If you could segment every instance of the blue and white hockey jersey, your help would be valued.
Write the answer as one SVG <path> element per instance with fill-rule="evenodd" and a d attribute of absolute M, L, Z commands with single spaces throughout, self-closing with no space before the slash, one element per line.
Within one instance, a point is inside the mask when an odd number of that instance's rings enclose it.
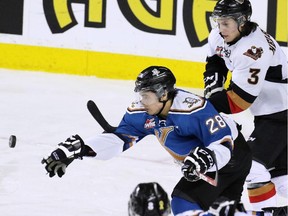
<path fill-rule="evenodd" d="M 162 119 L 155 115 L 151 116 L 145 110 L 141 102 L 137 101 L 132 103 L 128 108 L 114 134 L 104 133 L 83 141 L 88 145 L 97 153 L 96 159 L 109 159 L 130 148 L 146 136 L 151 134 L 156 136 L 159 142 L 171 155 L 175 159 L 180 162 L 197 146 L 206 147 L 214 151 L 219 168 L 223 167 L 230 159 L 233 142 L 232 137 L 237 137 L 237 130 L 234 121 L 226 116 L 220 115 L 214 108 L 211 103 L 202 97 L 177 88 L 177 94 L 173 102 L 166 119 Z M 220 143 L 229 143 L 231 150 Z"/>

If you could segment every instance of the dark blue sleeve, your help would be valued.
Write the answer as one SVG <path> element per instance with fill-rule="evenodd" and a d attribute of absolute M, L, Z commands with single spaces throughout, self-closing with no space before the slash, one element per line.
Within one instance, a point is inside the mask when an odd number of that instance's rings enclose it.
<path fill-rule="evenodd" d="M 154 134 L 152 129 L 148 130 L 144 129 L 145 119 L 146 121 L 145 115 L 147 115 L 143 112 L 137 113 L 132 113 L 126 112 L 121 121 L 115 132 L 115 134 L 123 140 L 125 144 L 124 143 L 123 151 L 124 151 L 131 147 L 142 139 L 147 135 L 152 134 Z"/>

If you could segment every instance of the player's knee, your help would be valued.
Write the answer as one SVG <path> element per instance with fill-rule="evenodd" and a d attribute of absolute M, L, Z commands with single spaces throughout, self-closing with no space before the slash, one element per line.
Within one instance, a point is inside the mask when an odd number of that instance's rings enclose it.
<path fill-rule="evenodd" d="M 288 198 L 288 183 L 287 185 L 288 179 L 288 175 L 283 175 L 285 176 L 279 176 L 271 179 L 271 180 L 275 185 L 277 193 L 277 194 L 286 198 Z"/>
<path fill-rule="evenodd" d="M 275 196 L 276 192 L 275 185 L 271 181 L 271 176 L 268 170 L 261 164 L 255 161 L 252 161 L 252 165 L 250 171 L 250 172 L 246 179 L 247 185 L 247 189 L 250 202 L 251 203 L 259 203 L 263 201 L 265 201 Z"/>
<path fill-rule="evenodd" d="M 251 203 L 258 203 L 269 199 L 276 195 L 276 191 L 274 183 L 270 182 L 272 181 L 267 181 L 267 182 L 249 183 L 247 185 L 248 194 L 250 202 Z"/>
<path fill-rule="evenodd" d="M 253 183 L 266 182 L 270 181 L 271 180 L 271 176 L 268 170 L 261 164 L 255 161 L 252 161 L 252 165 L 249 173 L 246 179 L 247 184 Z"/>

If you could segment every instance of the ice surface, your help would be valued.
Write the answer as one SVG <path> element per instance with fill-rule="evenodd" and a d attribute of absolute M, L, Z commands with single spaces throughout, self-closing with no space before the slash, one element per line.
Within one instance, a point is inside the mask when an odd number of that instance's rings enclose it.
<path fill-rule="evenodd" d="M 55 149 L 57 144 L 76 132 L 84 138 L 103 131 L 90 115 L 86 108 L 87 101 L 91 99 L 95 101 L 109 122 L 114 125 L 118 124 L 121 118 L 134 96 L 133 89 L 135 81 L 126 81 L 102 79 L 91 77 L 53 74 L 37 72 L 5 70 L 1 68 L 0 73 L 0 161 L 0 216 L 115 216 L 127 216 L 127 203 L 131 192 L 138 183 L 156 181 L 170 194 L 181 176 L 181 171 L 153 136 L 147 137 L 136 146 L 119 157 L 106 161 L 100 161 L 86 158 L 81 161 L 76 161 L 68 167 L 67 172 L 62 178 L 49 178 L 46 174 L 44 167 L 41 163 L 41 159 Z M 241 123 L 245 123 L 244 133 L 247 137 L 253 126 L 251 118 L 248 112 L 235 117 Z M 17 143 L 15 148 L 9 148 L 8 141 L 11 134 L 17 135 Z M 203 90 L 185 88 L 201 95 Z M 244 204 L 248 206 L 246 192 L 243 196 Z"/>

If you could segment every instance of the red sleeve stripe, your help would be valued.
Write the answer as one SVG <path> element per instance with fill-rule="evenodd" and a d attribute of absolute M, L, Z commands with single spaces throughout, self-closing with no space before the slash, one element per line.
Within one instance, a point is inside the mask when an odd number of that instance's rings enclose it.
<path fill-rule="evenodd" d="M 272 197 L 276 195 L 276 191 L 274 186 L 270 191 L 268 191 L 265 193 L 255 196 L 251 196 L 249 195 L 250 204 L 251 203 L 256 203 L 267 200 Z"/>
<path fill-rule="evenodd" d="M 267 200 L 276 195 L 275 185 L 271 182 L 268 183 L 263 185 L 259 187 L 248 189 L 248 193 L 249 199 L 251 203 L 256 203 Z"/>
<path fill-rule="evenodd" d="M 242 109 L 233 102 L 231 98 L 230 98 L 228 94 L 227 95 L 228 101 L 231 113 L 233 114 L 234 113 L 238 113 L 243 111 L 243 109 Z"/>

